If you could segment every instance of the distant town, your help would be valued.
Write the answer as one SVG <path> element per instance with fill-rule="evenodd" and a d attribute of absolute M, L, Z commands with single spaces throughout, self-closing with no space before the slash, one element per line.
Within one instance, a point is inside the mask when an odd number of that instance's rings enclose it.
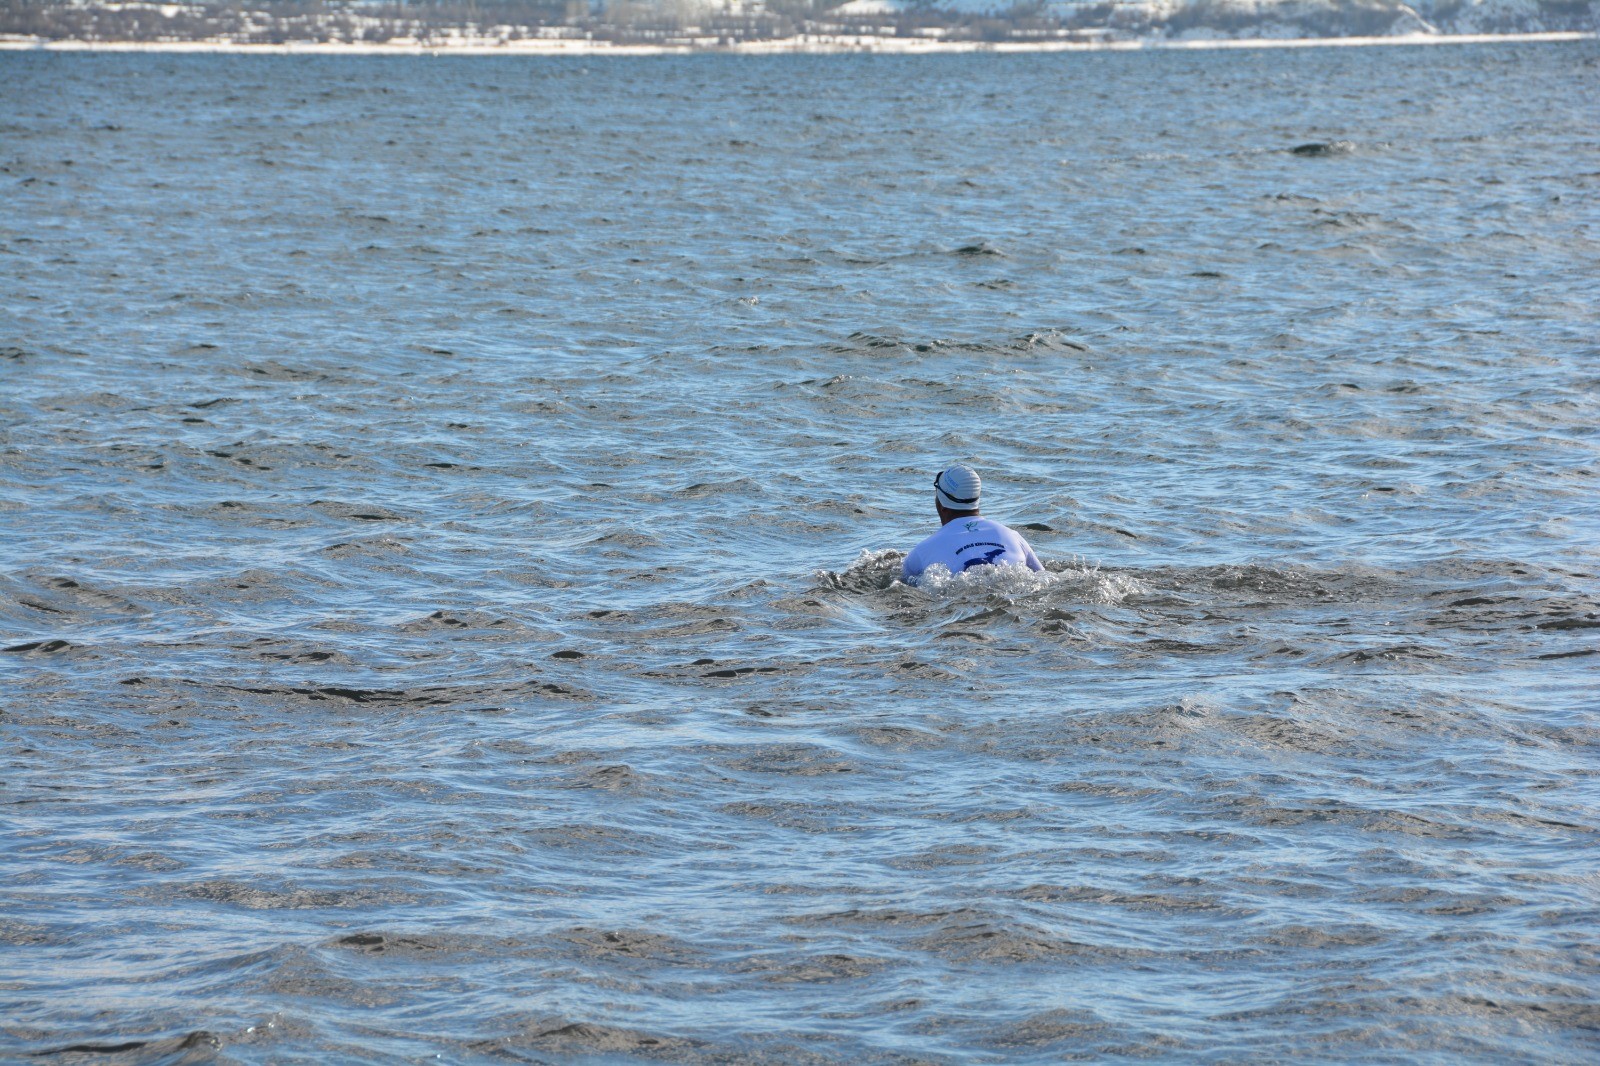
<path fill-rule="evenodd" d="M 131 44 L 229 47 L 311 45 L 389 49 L 585 51 L 602 50 L 760 50 L 777 47 L 913 51 L 921 47 L 1086 47 L 1151 42 L 1284 40 L 1522 34 L 1566 35 L 1595 33 L 1595 9 L 1588 0 L 1300 0 L 1139 0 L 1132 2 L 957 0 L 621 0 L 416 0 L 406 3 L 365 0 L 282 0 L 176 3 L 81 0 L 0 0 L 0 44 L 13 48 Z"/>

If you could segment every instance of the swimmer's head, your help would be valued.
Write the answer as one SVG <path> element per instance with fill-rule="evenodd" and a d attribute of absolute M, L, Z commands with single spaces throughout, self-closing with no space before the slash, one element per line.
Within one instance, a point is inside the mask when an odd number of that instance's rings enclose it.
<path fill-rule="evenodd" d="M 954 465 L 938 473 L 934 480 L 936 495 L 936 506 L 942 521 L 948 521 L 947 514 L 952 518 L 964 515 L 978 513 L 980 505 L 981 483 L 978 473 L 964 465 Z"/>

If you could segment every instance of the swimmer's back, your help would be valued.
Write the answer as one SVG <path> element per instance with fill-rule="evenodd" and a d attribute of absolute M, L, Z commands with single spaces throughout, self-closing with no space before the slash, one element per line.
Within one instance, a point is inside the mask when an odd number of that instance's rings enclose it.
<path fill-rule="evenodd" d="M 1044 569 L 1029 544 L 1020 534 L 998 522 L 977 515 L 955 518 L 915 547 L 906 557 L 902 566 L 902 580 L 912 584 L 930 566 L 943 564 L 953 575 L 982 565 L 1017 565 L 1037 571 Z"/>

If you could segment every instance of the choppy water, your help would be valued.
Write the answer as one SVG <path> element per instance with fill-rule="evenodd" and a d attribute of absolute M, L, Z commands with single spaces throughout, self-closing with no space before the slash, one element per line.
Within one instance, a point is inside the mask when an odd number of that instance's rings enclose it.
<path fill-rule="evenodd" d="M 4 673 L 0 1053 L 33 1061 L 561 1061 L 639 1057 L 705 1062 L 1142 1060 L 1591 1061 L 1600 1048 L 1599 351 L 1600 53 L 1589 44 L 1255 53 L 595 61 L 0 55 L 1 669 Z M 989 513 L 1023 528 L 1050 568 L 911 590 L 892 581 L 900 553 L 931 529 L 931 473 L 957 459 L 983 471 Z"/>

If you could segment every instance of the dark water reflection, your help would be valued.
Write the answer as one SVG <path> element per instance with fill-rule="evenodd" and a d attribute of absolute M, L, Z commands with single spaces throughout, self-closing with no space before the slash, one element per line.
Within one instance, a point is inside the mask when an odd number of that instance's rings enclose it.
<path fill-rule="evenodd" d="M 0 618 L 6 747 L 0 1049 L 129 1060 L 321 1060 L 1053 1061 L 1063 1058 L 1586 1061 L 1596 1053 L 1596 546 L 1596 49 L 1586 45 L 1246 53 L 613 61 L 1 55 Z M 892 581 L 901 551 L 930 528 L 930 473 L 957 458 L 983 470 L 994 515 L 1025 526 L 1049 573 L 985 574 L 918 591 Z"/>

